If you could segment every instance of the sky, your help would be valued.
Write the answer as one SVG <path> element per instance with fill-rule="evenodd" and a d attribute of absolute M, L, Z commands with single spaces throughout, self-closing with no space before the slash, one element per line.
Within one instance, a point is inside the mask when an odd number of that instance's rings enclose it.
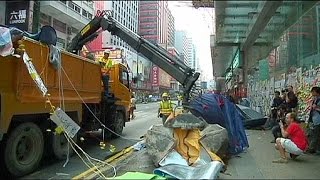
<path fill-rule="evenodd" d="M 202 8 L 196 9 L 192 6 L 192 2 L 180 1 L 168 1 L 169 8 L 171 11 L 175 19 L 175 30 L 182 30 L 186 31 L 191 38 L 192 38 L 193 42 L 196 47 L 196 54 L 199 58 L 199 64 L 201 69 L 202 69 L 205 80 L 209 80 L 213 79 L 212 70 L 212 63 L 210 47 L 210 35 L 213 34 L 214 28 L 213 24 L 214 10 L 213 8 Z"/>

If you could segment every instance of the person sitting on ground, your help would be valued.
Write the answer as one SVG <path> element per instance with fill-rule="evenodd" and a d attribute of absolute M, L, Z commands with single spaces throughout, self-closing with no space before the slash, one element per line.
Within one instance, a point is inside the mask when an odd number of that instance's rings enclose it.
<path fill-rule="evenodd" d="M 285 138 L 277 138 L 276 141 L 275 147 L 280 153 L 281 158 L 277 160 L 271 161 L 274 163 L 287 163 L 288 161 L 285 152 L 286 151 L 289 153 L 291 158 L 294 159 L 298 156 L 302 154 L 307 148 L 308 147 L 308 143 L 307 138 L 303 130 L 298 123 L 295 113 L 288 113 L 286 116 L 286 122 L 289 126 L 285 129 L 283 124 L 281 120 L 279 124 L 280 125 L 282 136 Z"/>

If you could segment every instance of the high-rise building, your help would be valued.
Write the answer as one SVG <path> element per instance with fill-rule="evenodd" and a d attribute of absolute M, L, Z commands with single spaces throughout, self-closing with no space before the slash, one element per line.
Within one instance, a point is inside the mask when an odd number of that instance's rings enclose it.
<path fill-rule="evenodd" d="M 174 46 L 175 40 L 175 20 L 170 10 L 168 10 L 168 46 Z"/>
<path fill-rule="evenodd" d="M 196 49 L 194 44 L 192 44 L 192 56 L 191 60 L 190 67 L 196 70 L 199 68 L 198 65 L 197 60 Z"/>
<path fill-rule="evenodd" d="M 144 38 L 155 44 L 160 45 L 164 48 L 168 50 L 168 46 L 173 45 L 174 39 L 174 19 L 168 7 L 168 1 L 140 1 L 139 16 L 139 34 Z M 171 88 L 171 77 L 157 66 L 153 65 L 152 72 L 152 83 L 153 89 L 155 93 L 161 93 L 165 91 L 169 91 Z"/>
<path fill-rule="evenodd" d="M 175 38 L 174 45 L 175 47 L 178 51 L 180 55 L 180 58 L 187 66 L 188 62 L 188 54 L 187 47 L 188 49 L 187 44 L 187 35 L 185 31 L 175 31 Z"/>
<path fill-rule="evenodd" d="M 65 48 L 75 35 L 93 18 L 94 10 L 94 5 L 93 1 L 64 1 L 60 0 L 58 1 L 40 1 L 40 26 L 47 25 L 52 26 L 56 30 L 58 38 L 57 42 L 57 46 L 60 47 Z"/>
<path fill-rule="evenodd" d="M 188 66 L 192 68 L 193 64 L 194 51 L 193 49 L 192 38 L 188 37 L 187 38 L 186 42 L 187 49 L 186 47 L 187 51 L 187 56 L 186 61 L 187 63 L 186 62 L 187 66 Z"/>
<path fill-rule="evenodd" d="M 166 44 L 168 40 L 168 11 L 169 13 L 168 5 L 167 1 L 140 1 L 139 18 L 139 34 L 146 39 L 155 44 Z"/>
<path fill-rule="evenodd" d="M 104 1 L 106 10 L 112 10 L 113 12 L 113 18 L 124 26 L 131 31 L 135 33 L 138 33 L 138 23 L 139 5 L 139 1 L 117 1 L 114 0 L 110 1 Z M 124 49 L 125 55 L 126 56 L 129 63 L 133 60 L 137 56 L 135 50 L 131 47 L 123 40 L 116 36 L 111 34 L 111 33 L 107 31 L 103 32 L 103 48 L 117 48 Z"/>

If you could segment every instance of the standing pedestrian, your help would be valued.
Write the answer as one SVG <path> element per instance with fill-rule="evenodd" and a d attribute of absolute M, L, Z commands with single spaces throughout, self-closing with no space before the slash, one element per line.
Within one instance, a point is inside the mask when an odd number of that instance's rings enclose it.
<path fill-rule="evenodd" d="M 131 96 L 130 105 L 130 114 L 129 112 L 130 116 L 130 118 L 132 121 L 135 117 L 134 112 L 135 109 L 136 111 L 136 100 L 134 95 Z"/>
<path fill-rule="evenodd" d="M 162 101 L 160 102 L 160 106 L 158 110 L 158 117 L 161 117 L 162 119 L 162 120 L 163 125 L 169 116 L 173 111 L 173 109 L 171 101 L 169 99 L 169 95 L 167 93 L 163 93 L 162 96 Z"/>
<path fill-rule="evenodd" d="M 309 140 L 310 144 L 309 148 L 307 152 L 312 154 L 315 153 L 320 154 L 320 142 L 319 144 L 320 138 L 320 87 L 313 87 L 311 90 L 312 95 L 314 98 L 311 108 L 310 113 L 308 124 L 309 124 L 310 134 Z"/>

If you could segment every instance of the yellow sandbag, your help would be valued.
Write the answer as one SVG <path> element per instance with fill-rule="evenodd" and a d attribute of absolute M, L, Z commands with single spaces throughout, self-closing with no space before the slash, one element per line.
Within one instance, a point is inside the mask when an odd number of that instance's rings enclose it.
<path fill-rule="evenodd" d="M 199 157 L 200 155 L 200 145 L 199 141 L 200 137 L 200 130 L 196 129 L 192 130 L 189 130 L 177 128 L 175 129 L 174 130 L 174 138 L 176 139 L 177 143 L 175 150 L 180 154 L 188 161 L 189 165 L 193 164 Z"/>

